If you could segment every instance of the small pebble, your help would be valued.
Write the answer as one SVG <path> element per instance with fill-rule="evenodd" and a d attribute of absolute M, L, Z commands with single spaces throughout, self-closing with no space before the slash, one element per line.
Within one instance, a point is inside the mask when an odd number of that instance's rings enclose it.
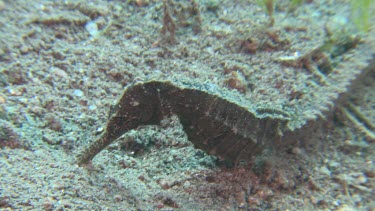
<path fill-rule="evenodd" d="M 121 195 L 115 195 L 114 198 L 115 202 L 121 202 L 123 199 Z"/>
<path fill-rule="evenodd" d="M 335 161 L 330 161 L 329 160 L 328 165 L 330 168 L 331 169 L 336 169 L 340 167 L 340 163 L 339 163 Z"/>
<path fill-rule="evenodd" d="M 94 111 L 92 110 L 96 110 L 97 106 L 95 105 L 91 105 L 87 108 L 89 108 L 89 110 Z"/>
<path fill-rule="evenodd" d="M 331 171 L 326 167 L 324 166 L 320 168 L 320 172 L 326 175 L 331 176 Z"/>
<path fill-rule="evenodd" d="M 83 96 L 83 92 L 81 90 L 77 89 L 75 89 L 73 93 L 74 93 L 74 95 L 78 97 L 82 97 Z"/>
<path fill-rule="evenodd" d="M 375 170 L 366 170 L 365 175 L 370 178 L 375 178 Z"/>
<path fill-rule="evenodd" d="M 60 78 L 68 79 L 69 77 L 67 73 L 63 70 L 59 68 L 53 68 L 52 70 L 53 74 Z"/>
<path fill-rule="evenodd" d="M 2 1 L 0 1 L 0 11 L 4 10 L 5 8 L 5 3 Z"/>
<path fill-rule="evenodd" d="M 364 174 L 358 174 L 360 175 L 356 175 L 355 179 L 355 183 L 358 184 L 363 184 L 367 183 L 368 179 L 367 178 Z"/>
<path fill-rule="evenodd" d="M 292 153 L 296 155 L 300 155 L 302 151 L 301 150 L 301 149 L 297 147 L 293 147 L 292 152 Z"/>
<path fill-rule="evenodd" d="M 99 34 L 99 32 L 98 27 L 96 23 L 92 21 L 89 21 L 85 26 L 86 31 L 93 37 L 97 37 Z"/>
<path fill-rule="evenodd" d="M 6 98 L 4 96 L 0 95 L 0 104 L 2 104 L 6 103 Z"/>
<path fill-rule="evenodd" d="M 13 96 L 21 96 L 22 94 L 20 91 L 11 89 L 8 89 L 9 94 Z"/>
<path fill-rule="evenodd" d="M 55 200 L 53 198 L 49 197 L 45 199 L 43 203 L 43 206 L 45 210 L 53 210 Z"/>
<path fill-rule="evenodd" d="M 20 49 L 21 54 L 25 54 L 28 53 L 29 49 L 27 46 L 21 46 Z"/>

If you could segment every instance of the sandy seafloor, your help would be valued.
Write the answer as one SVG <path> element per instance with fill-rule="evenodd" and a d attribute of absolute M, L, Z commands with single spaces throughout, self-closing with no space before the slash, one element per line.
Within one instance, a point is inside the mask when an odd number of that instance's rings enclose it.
<path fill-rule="evenodd" d="M 161 33 L 163 25 L 163 2 L 159 0 L 111 0 L 76 1 L 40 0 L 31 1 L 15 0 L 0 0 L 0 210 L 375 210 L 375 152 L 374 127 L 375 123 L 374 32 L 371 24 L 368 33 L 361 32 L 361 42 L 342 52 L 332 63 L 333 69 L 320 75 L 303 65 L 289 61 L 301 55 L 307 55 L 324 43 L 328 35 L 347 34 L 354 36 L 358 33 L 351 15 L 350 0 L 314 0 L 292 9 L 288 0 L 276 1 L 273 26 L 269 25 L 270 19 L 256 0 L 223 0 L 169 1 L 168 8 L 175 23 L 175 36 Z M 110 106 L 117 101 L 126 86 L 135 81 L 170 77 L 189 78 L 234 90 L 253 102 L 277 107 L 286 106 L 294 109 L 295 118 L 304 126 L 292 135 L 274 141 L 274 147 L 267 149 L 246 164 L 230 166 L 193 147 L 176 117 L 165 119 L 159 125 L 145 126 L 129 132 L 95 157 L 90 165 L 79 167 L 74 159 L 77 153 L 100 135 L 105 126 Z"/>

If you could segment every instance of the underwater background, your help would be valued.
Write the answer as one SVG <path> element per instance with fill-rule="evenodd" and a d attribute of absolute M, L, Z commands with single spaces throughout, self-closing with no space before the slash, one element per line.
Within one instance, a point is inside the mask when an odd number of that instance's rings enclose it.
<path fill-rule="evenodd" d="M 83 1 L 53 0 L 0 0 L 0 210 L 342 210 L 375 210 L 375 38 L 374 27 L 375 1 L 367 0 L 103 0 Z"/>

